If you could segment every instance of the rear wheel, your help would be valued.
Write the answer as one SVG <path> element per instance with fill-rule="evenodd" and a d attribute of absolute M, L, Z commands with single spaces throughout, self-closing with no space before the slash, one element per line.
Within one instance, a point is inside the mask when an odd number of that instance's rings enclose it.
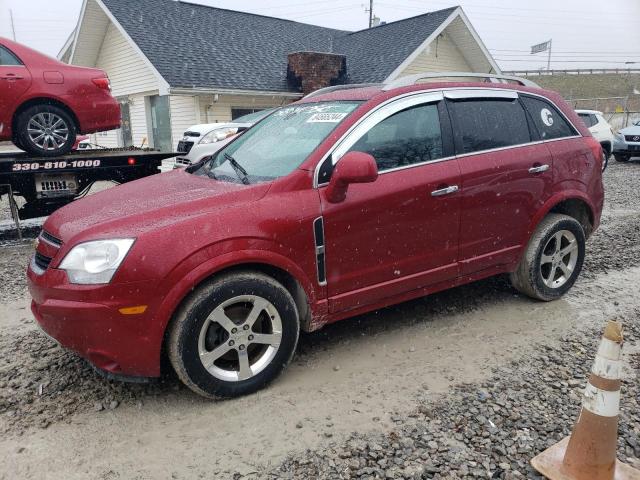
<path fill-rule="evenodd" d="M 20 114 L 17 120 L 17 135 L 20 147 L 32 154 L 45 157 L 62 155 L 68 153 L 74 145 L 76 136 L 76 126 L 70 115 L 63 109 L 54 105 L 43 104 L 30 107 Z"/>
<path fill-rule="evenodd" d="M 584 259 L 585 251 L 585 236 L 581 224 L 573 218 L 566 215 L 556 214 L 549 214 L 540 224 L 532 236 L 516 271 L 510 274 L 511 281 L 514 287 L 521 292 L 533 298 L 545 301 L 553 300 L 562 296 L 572 287 L 580 273 Z"/>
<path fill-rule="evenodd" d="M 291 360 L 297 344 L 300 329 L 297 308 L 291 295 L 283 286 L 271 278 L 259 272 L 245 272 L 226 275 L 208 282 L 196 290 L 177 314 L 170 328 L 168 340 L 168 351 L 170 360 L 179 378 L 191 389 L 201 395 L 211 398 L 234 397 L 254 392 L 264 387 L 281 373 Z"/>

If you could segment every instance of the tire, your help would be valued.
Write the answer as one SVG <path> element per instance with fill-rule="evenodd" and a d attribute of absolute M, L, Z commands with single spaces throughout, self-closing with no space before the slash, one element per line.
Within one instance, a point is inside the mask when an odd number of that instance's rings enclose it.
<path fill-rule="evenodd" d="M 25 149 L 21 142 L 19 137 L 16 135 L 12 140 L 12 141 L 17 148 L 24 151 Z"/>
<path fill-rule="evenodd" d="M 625 155 L 618 154 L 614 154 L 614 157 L 617 162 L 628 162 L 630 158 L 629 156 Z"/>
<path fill-rule="evenodd" d="M 180 380 L 193 391 L 207 398 L 230 398 L 252 393 L 266 386 L 282 372 L 292 359 L 298 340 L 300 328 L 299 314 L 292 296 L 282 285 L 270 277 L 258 272 L 249 271 L 224 275 L 211 280 L 199 287 L 177 312 L 170 326 L 167 347 L 170 361 Z M 240 358 L 246 358 L 245 369 L 240 367 Z M 258 338 L 272 343 L 268 344 L 254 342 Z"/>
<path fill-rule="evenodd" d="M 55 105 L 42 104 L 29 107 L 17 117 L 17 137 L 22 149 L 33 155 L 45 157 L 59 156 L 70 152 L 75 142 L 77 129 L 74 120 L 65 110 Z"/>
<path fill-rule="evenodd" d="M 511 283 L 518 291 L 535 299 L 546 301 L 554 300 L 562 296 L 572 287 L 579 275 L 584 261 L 585 251 L 585 235 L 581 224 L 573 218 L 563 214 L 549 214 L 540 223 L 533 234 L 521 259 L 516 270 L 510 274 Z M 560 242 L 560 252 L 557 252 L 558 239 Z M 572 249 L 568 250 L 570 245 L 575 245 Z M 566 252 L 563 257 L 562 252 Z"/>

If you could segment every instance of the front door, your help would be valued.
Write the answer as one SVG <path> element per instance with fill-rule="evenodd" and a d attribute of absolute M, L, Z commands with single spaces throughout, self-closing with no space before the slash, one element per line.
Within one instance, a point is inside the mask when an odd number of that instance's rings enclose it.
<path fill-rule="evenodd" d="M 452 119 L 456 136 L 456 147 L 462 176 L 461 191 L 460 268 L 463 275 L 515 262 L 528 239 L 527 234 L 531 221 L 540 207 L 551 194 L 553 182 L 552 167 L 552 158 L 546 145 L 539 142 L 533 126 L 529 121 L 516 92 L 510 91 L 473 90 L 469 91 L 457 90 L 445 93 Z"/>
<path fill-rule="evenodd" d="M 31 75 L 29 71 L 22 63 L 19 58 L 6 48 L 0 44 L 0 137 L 6 129 L 10 128 L 12 119 L 12 115 L 23 94 L 27 91 L 31 83 Z"/>
<path fill-rule="evenodd" d="M 172 141 L 170 117 L 169 96 L 160 96 L 156 95 L 150 97 L 150 103 L 152 130 L 152 139 L 154 148 L 164 151 L 173 151 Z"/>
<path fill-rule="evenodd" d="M 456 276 L 460 201 L 457 192 L 460 176 L 457 160 L 451 156 L 450 127 L 442 105 L 441 95 L 432 93 L 411 96 L 392 103 L 376 111 L 358 126 L 332 154 L 335 159 L 350 151 L 362 151 L 373 155 L 378 165 L 379 177 L 374 183 L 350 185 L 344 202 L 334 204 L 327 201 L 321 187 L 322 213 L 324 220 L 326 276 L 330 310 L 334 312 L 351 309 Z"/>

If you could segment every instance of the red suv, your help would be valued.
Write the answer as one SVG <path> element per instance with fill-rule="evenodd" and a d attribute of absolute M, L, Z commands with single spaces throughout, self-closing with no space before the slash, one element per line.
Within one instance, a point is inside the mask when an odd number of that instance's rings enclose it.
<path fill-rule="evenodd" d="M 0 37 L 0 140 L 10 140 L 21 149 L 38 156 L 55 156 L 67 153 L 71 150 L 76 140 L 76 135 L 119 128 L 120 124 L 120 106 L 111 94 L 109 81 L 104 71 L 97 69 L 73 66 L 65 64 L 17 43 Z"/>
<path fill-rule="evenodd" d="M 92 195 L 58 210 L 46 222 L 28 272 L 33 314 L 44 330 L 102 370 L 122 376 L 145 377 L 160 376 L 161 357 L 166 354 L 179 377 L 195 392 L 209 397 L 230 397 L 258 390 L 278 375 L 292 358 L 300 331 L 312 331 L 338 320 L 508 271 L 517 290 L 545 302 L 562 296 L 577 280 L 585 254 L 585 240 L 598 226 L 604 199 L 601 169 L 601 148 L 571 108 L 556 94 L 523 84 L 505 83 L 504 77 L 490 77 L 494 83 L 415 83 L 411 77 L 390 85 L 331 89 L 275 111 L 210 158 L 188 168 L 150 177 Z"/>

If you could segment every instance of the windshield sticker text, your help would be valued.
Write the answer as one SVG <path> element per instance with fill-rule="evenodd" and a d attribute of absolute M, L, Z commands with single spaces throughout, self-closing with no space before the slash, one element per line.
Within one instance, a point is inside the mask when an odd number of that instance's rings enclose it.
<path fill-rule="evenodd" d="M 339 113 L 336 112 L 332 113 L 317 113 L 311 116 L 307 121 L 307 123 L 336 123 L 341 121 L 347 114 L 345 113 Z"/>

